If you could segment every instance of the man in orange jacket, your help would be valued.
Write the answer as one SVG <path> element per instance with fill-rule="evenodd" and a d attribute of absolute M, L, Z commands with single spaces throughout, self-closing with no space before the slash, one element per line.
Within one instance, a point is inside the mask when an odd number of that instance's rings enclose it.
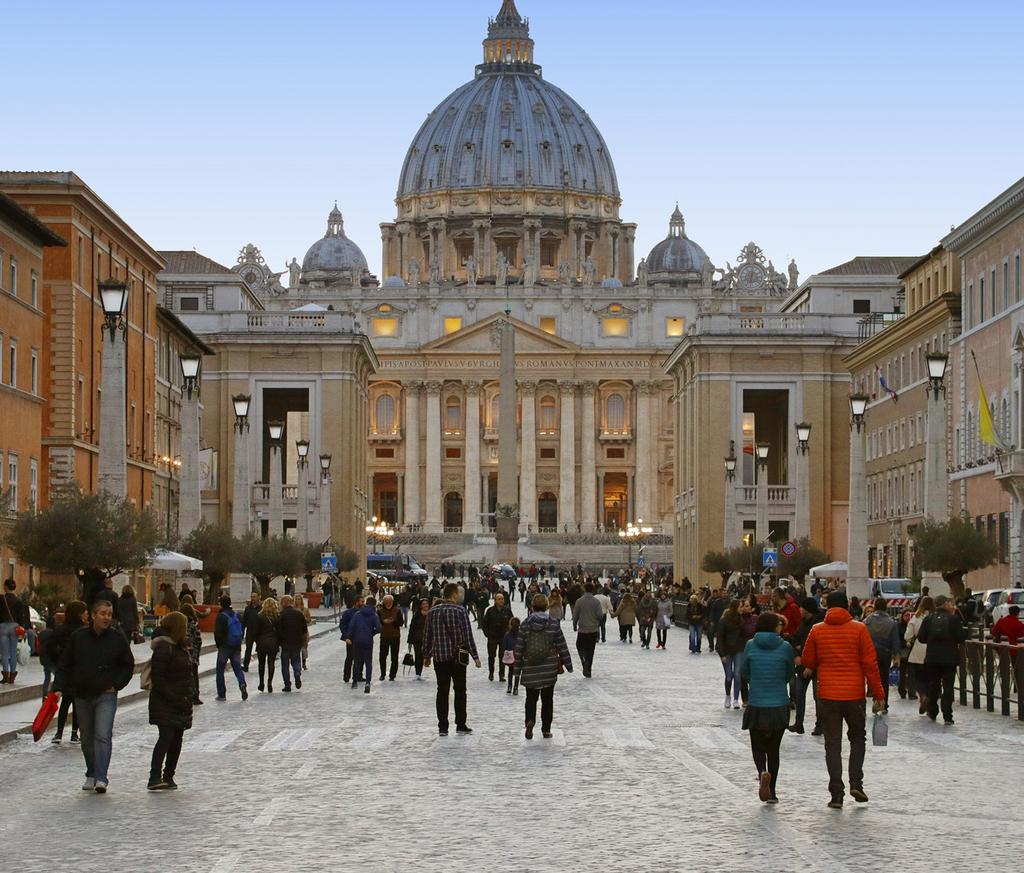
<path fill-rule="evenodd" d="M 862 623 L 853 621 L 845 591 L 830 592 L 826 601 L 828 608 L 824 622 L 815 625 L 808 636 L 801 656 L 805 679 L 818 672 L 818 715 L 824 731 L 827 770 L 829 774 L 830 808 L 842 809 L 845 790 L 841 751 L 842 728 L 845 720 L 851 747 L 849 765 L 850 794 L 857 802 L 868 802 L 863 786 L 863 766 L 866 750 L 866 704 L 865 685 L 870 686 L 876 713 L 884 709 L 884 690 L 880 680 L 875 650 L 868 630 Z"/>

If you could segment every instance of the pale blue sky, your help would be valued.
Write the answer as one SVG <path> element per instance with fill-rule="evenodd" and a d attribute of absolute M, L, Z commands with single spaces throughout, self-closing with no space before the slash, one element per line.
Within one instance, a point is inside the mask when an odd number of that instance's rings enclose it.
<path fill-rule="evenodd" d="M 1021 38 L 1024 10 L 1021 2 L 707 2 L 703 0 L 517 0 L 530 22 L 544 76 L 577 99 L 601 128 L 615 162 L 623 198 L 622 217 L 638 223 L 638 258 L 666 234 L 668 215 L 678 198 L 691 236 L 721 265 L 752 238 L 779 267 L 795 256 L 803 276 L 859 255 L 918 255 L 928 250 L 947 231 L 1024 174 Z M 473 74 L 488 16 L 497 13 L 501 0 L 343 0 L 130 2 L 123 0 L 24 2 L 3 2 L 4 62 L 2 169 L 74 169 L 156 248 L 192 248 L 230 265 L 243 244 L 255 241 L 276 270 L 323 235 L 327 213 L 337 198 L 350 236 L 362 247 L 375 273 L 380 263 L 379 223 L 394 219 L 393 197 L 406 148 L 428 111 Z"/>

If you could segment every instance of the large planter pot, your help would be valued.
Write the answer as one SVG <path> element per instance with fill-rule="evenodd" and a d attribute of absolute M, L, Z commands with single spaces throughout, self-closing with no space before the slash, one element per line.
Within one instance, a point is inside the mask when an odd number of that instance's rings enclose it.
<path fill-rule="evenodd" d="M 304 598 L 308 607 L 312 609 L 320 608 L 322 600 L 322 592 L 308 592 L 304 594 Z"/>
<path fill-rule="evenodd" d="M 220 609 L 220 605 L 205 605 L 198 608 L 208 611 L 206 616 L 200 616 L 198 620 L 200 629 L 203 633 L 213 633 L 215 625 Z"/>

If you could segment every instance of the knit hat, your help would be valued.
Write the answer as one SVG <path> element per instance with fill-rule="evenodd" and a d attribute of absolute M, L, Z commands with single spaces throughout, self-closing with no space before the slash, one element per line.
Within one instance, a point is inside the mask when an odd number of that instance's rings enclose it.
<path fill-rule="evenodd" d="M 812 614 L 818 612 L 818 602 L 812 597 L 807 597 L 802 600 L 801 605 L 802 609 Z"/>
<path fill-rule="evenodd" d="M 845 590 L 833 590 L 827 596 L 826 603 L 829 608 L 836 608 L 849 609 L 849 602 Z"/>

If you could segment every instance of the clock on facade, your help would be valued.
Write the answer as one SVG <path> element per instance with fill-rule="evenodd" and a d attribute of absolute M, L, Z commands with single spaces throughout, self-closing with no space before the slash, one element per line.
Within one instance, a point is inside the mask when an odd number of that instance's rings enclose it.
<path fill-rule="evenodd" d="M 762 286 L 766 278 L 765 270 L 760 266 L 756 264 L 746 264 L 738 271 L 738 280 L 740 285 L 747 290 L 754 290 Z"/>

